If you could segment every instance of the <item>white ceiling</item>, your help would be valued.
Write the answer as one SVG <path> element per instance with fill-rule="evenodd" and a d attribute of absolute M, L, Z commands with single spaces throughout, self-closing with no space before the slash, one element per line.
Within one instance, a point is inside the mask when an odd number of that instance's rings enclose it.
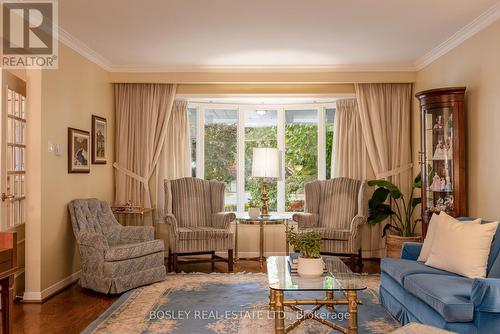
<path fill-rule="evenodd" d="M 271 0 L 59 0 L 59 20 L 62 40 L 90 56 L 111 70 L 141 70 L 192 71 L 208 69 L 305 69 L 380 68 L 407 69 L 413 67 L 457 37 L 456 33 L 467 34 L 485 20 L 494 20 L 492 12 L 499 12 L 499 0 Z"/>

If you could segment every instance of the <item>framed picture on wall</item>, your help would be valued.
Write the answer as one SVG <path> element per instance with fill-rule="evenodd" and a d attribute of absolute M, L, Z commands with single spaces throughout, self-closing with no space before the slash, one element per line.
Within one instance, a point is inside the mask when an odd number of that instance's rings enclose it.
<path fill-rule="evenodd" d="M 68 128 L 68 173 L 90 173 L 90 162 L 89 158 L 90 146 L 90 133 L 87 131 L 72 128 Z"/>
<path fill-rule="evenodd" d="M 106 149 L 107 143 L 107 119 L 94 115 L 92 115 L 92 164 L 107 164 L 107 153 Z"/>

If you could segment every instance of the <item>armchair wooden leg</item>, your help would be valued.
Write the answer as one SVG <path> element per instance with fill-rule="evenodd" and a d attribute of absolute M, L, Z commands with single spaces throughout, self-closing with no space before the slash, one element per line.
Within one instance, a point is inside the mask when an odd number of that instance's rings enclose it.
<path fill-rule="evenodd" d="M 363 266 L 362 250 L 360 249 L 359 248 L 358 254 L 358 258 L 357 265 L 359 269 L 359 273 L 362 273 L 363 268 L 364 264 Z"/>
<path fill-rule="evenodd" d="M 211 256 L 211 271 L 214 272 L 215 272 L 215 251 L 212 251 Z"/>
<path fill-rule="evenodd" d="M 350 254 L 350 269 L 354 272 L 356 269 L 356 255 L 354 254 Z"/>
<path fill-rule="evenodd" d="M 173 253 L 172 257 L 173 259 L 173 271 L 177 273 L 178 271 L 178 255 L 177 253 Z"/>
<path fill-rule="evenodd" d="M 229 249 L 228 252 L 228 272 L 232 273 L 233 271 L 233 262 L 234 264 L 233 255 L 233 249 Z"/>
<path fill-rule="evenodd" d="M 168 272 L 172 272 L 172 253 L 170 249 L 168 251 L 167 268 Z"/>

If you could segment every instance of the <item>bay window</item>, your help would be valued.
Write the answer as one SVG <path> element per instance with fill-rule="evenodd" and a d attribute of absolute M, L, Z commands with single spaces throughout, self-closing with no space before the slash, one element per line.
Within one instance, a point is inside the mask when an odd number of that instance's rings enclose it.
<path fill-rule="evenodd" d="M 270 182 L 268 189 L 270 198 L 270 211 L 284 212 L 304 211 L 304 183 L 314 180 L 330 178 L 333 135 L 333 126 L 335 107 L 334 103 L 322 104 L 292 105 L 238 105 L 203 103 L 188 103 L 190 128 L 192 168 L 192 175 L 200 178 L 220 180 L 226 184 L 225 205 L 226 211 L 247 211 L 249 207 L 260 207 L 260 181 L 251 177 L 252 153 L 254 147 L 276 147 L 282 151 L 282 180 Z"/>

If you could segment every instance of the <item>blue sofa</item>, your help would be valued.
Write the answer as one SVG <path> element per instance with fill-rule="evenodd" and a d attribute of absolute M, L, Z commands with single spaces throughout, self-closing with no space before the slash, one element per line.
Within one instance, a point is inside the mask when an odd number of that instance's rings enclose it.
<path fill-rule="evenodd" d="M 381 263 L 381 273 L 380 300 L 390 313 L 403 324 L 411 322 L 418 322 L 460 333 L 500 333 L 500 229 L 498 227 L 490 252 L 486 279 L 471 279 L 445 271 L 429 267 L 422 262 L 417 261 L 422 245 L 421 243 L 404 243 L 401 258 L 382 258 Z"/>

